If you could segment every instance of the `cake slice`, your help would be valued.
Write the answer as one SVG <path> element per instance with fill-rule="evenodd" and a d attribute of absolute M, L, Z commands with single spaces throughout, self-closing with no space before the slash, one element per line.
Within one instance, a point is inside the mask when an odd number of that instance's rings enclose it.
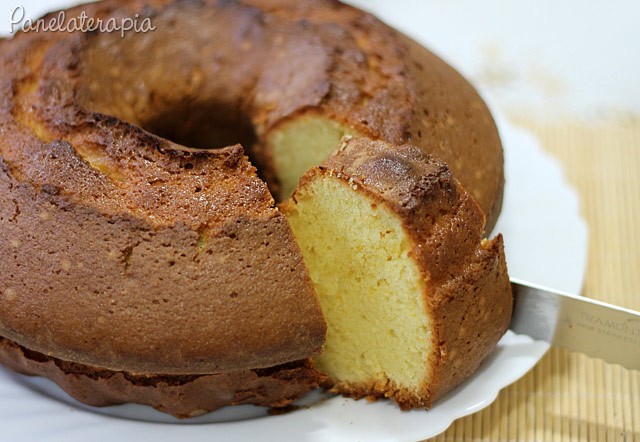
<path fill-rule="evenodd" d="M 333 391 L 357 398 L 391 397 L 403 408 L 428 408 L 432 402 L 471 375 L 490 352 L 508 327 L 513 306 L 501 237 L 491 240 L 482 239 L 485 218 L 477 203 L 454 179 L 446 165 L 410 145 L 394 146 L 364 138 L 345 137 L 339 149 L 320 166 L 312 169 L 303 176 L 291 199 L 281 206 L 300 245 L 328 325 L 327 339 L 324 352 L 315 359 L 316 366 L 327 375 Z"/>

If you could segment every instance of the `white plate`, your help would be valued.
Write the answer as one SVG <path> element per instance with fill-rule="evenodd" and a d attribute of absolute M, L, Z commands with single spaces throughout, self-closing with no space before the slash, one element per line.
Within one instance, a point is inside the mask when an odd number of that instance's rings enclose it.
<path fill-rule="evenodd" d="M 434 436 L 445 430 L 455 419 L 471 414 L 489 405 L 501 389 L 523 376 L 536 364 L 548 349 L 548 345 L 508 332 L 499 343 L 497 349 L 474 376 L 435 404 L 431 410 L 403 412 L 387 401 L 372 403 L 335 397 L 318 400 L 320 394 L 316 392 L 304 398 L 311 406 L 284 415 L 268 416 L 264 408 L 251 406 L 229 407 L 184 423 L 144 406 L 126 405 L 98 409 L 78 404 L 49 380 L 18 375 L 0 367 L 0 441 L 56 440 L 75 441 L 149 440 L 158 441 L 246 441 L 250 440 L 341 441 L 361 440 L 374 441 L 390 440 L 413 441 Z M 578 197 L 564 180 L 558 163 L 544 153 L 531 136 L 497 118 L 505 149 L 507 182 L 503 212 L 495 231 L 504 233 L 510 275 L 572 293 L 579 293 L 584 275 L 587 251 L 587 232 L 585 223 L 579 216 Z M 44 13 L 42 3 L 28 0 L 21 2 L 32 18 Z M 56 0 L 47 3 L 46 10 L 77 3 L 73 0 Z"/>
<path fill-rule="evenodd" d="M 229 407 L 181 424 L 168 425 L 159 422 L 179 422 L 171 417 L 144 406 L 132 405 L 116 406 L 97 409 L 76 403 L 54 384 L 46 379 L 20 376 L 0 367 L 0 439 L 14 441 L 25 440 L 106 441 L 119 440 L 188 441 L 211 440 L 240 441 L 254 440 L 339 441 L 363 440 L 372 441 L 395 440 L 413 441 L 434 436 L 445 430 L 455 419 L 471 414 L 489 405 L 501 389 L 520 378 L 534 366 L 549 348 L 547 344 L 508 332 L 499 343 L 497 349 L 474 376 L 435 404 L 431 410 L 403 412 L 387 401 L 371 403 L 332 396 L 318 402 L 318 392 L 305 399 L 313 405 L 281 416 L 267 416 L 264 408 L 251 406 Z M 531 136 L 499 119 L 498 123 L 505 148 L 507 184 L 503 211 L 496 230 L 505 233 L 507 259 L 512 276 L 575 293 L 580 290 L 585 268 L 587 238 L 585 222 L 579 217 L 577 196 L 564 180 L 558 163 L 544 153 Z"/>

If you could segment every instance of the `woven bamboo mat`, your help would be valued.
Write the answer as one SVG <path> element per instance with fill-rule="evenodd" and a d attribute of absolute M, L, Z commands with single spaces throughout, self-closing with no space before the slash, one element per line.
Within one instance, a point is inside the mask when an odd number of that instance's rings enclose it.
<path fill-rule="evenodd" d="M 535 368 L 518 382 L 503 390 L 493 404 L 481 412 L 458 420 L 444 433 L 431 440 L 440 442 L 485 441 L 640 441 L 640 372 L 632 371 L 558 349 L 552 349 Z M 630 119 L 622 122 L 600 123 L 588 126 L 575 123 L 545 125 L 524 121 L 515 122 L 537 135 L 544 149 L 561 160 L 567 179 L 580 193 L 582 214 L 589 224 L 589 259 L 583 295 L 640 311 L 640 120 Z"/>

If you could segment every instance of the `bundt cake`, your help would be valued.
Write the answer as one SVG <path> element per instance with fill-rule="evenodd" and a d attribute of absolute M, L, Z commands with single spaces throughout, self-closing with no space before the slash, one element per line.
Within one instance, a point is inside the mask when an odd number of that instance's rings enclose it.
<path fill-rule="evenodd" d="M 149 18 L 156 29 L 148 33 L 24 32 L 0 41 L 0 345 L 0 362 L 15 370 L 50 377 L 76 398 L 93 406 L 136 401 L 184 418 L 234 404 L 285 405 L 322 382 L 353 396 L 392 396 L 404 407 L 427 405 L 473 371 L 504 331 L 509 315 L 510 298 L 501 240 L 481 243 L 485 214 L 491 227 L 500 211 L 503 180 L 501 147 L 495 126 L 483 102 L 463 78 L 431 53 L 366 13 L 332 0 L 133 0 L 106 0 L 69 9 L 66 17 Z M 323 163 L 304 176 L 292 199 L 282 205 L 302 246 L 302 252 L 285 217 L 271 195 L 284 202 L 305 170 Z M 360 362 L 350 372 L 347 358 L 358 346 Z M 331 157 L 344 135 L 356 137 Z M 372 327 L 366 341 L 358 327 Z M 326 352 L 321 356 L 327 328 L 330 324 Z"/>

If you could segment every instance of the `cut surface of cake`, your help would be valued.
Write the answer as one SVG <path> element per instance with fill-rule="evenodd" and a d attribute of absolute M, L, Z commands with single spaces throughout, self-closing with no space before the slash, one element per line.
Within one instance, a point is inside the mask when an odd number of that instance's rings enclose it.
<path fill-rule="evenodd" d="M 484 218 L 477 204 L 452 176 L 445 164 L 422 153 L 419 149 L 407 145 L 391 149 L 385 143 L 362 138 L 345 139 L 339 150 L 322 164 L 305 175 L 290 200 L 281 206 L 301 247 L 328 326 L 327 339 L 323 353 L 315 358 L 316 366 L 327 375 L 334 391 L 356 397 L 392 397 L 404 408 L 425 407 L 470 375 L 493 348 L 508 326 L 512 299 L 505 264 L 501 236 L 492 241 L 482 239 Z"/>

